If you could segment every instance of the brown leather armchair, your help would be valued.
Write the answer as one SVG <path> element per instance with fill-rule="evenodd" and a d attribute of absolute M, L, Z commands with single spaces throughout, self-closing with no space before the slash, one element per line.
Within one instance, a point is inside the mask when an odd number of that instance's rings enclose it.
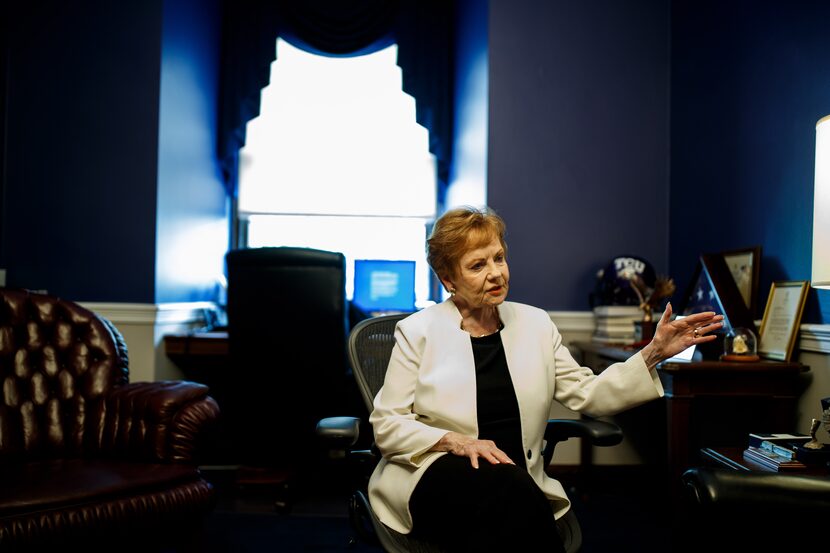
<path fill-rule="evenodd" d="M 82 543 L 85 549 L 118 540 L 119 548 L 190 545 L 197 536 L 202 520 L 213 508 L 214 492 L 197 467 L 199 446 L 216 423 L 220 411 L 204 385 L 183 381 L 129 383 L 127 348 L 118 330 L 107 320 L 74 303 L 53 296 L 0 288 L 0 550 L 30 550 L 56 544 Z"/>

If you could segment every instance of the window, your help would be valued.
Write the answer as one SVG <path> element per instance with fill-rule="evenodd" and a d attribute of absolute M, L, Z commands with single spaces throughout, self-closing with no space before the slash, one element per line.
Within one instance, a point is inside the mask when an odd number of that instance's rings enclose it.
<path fill-rule="evenodd" d="M 347 297 L 352 298 L 355 259 L 406 260 L 416 261 L 416 304 L 426 303 L 429 295 L 429 270 L 425 257 L 426 226 L 434 219 L 436 206 L 436 170 L 434 156 L 428 152 L 428 131 L 415 122 L 415 100 L 401 90 L 401 70 L 396 64 L 397 49 L 395 45 L 369 55 L 351 58 L 331 58 L 310 54 L 278 39 L 276 61 L 272 64 L 271 84 L 262 91 L 261 115 L 247 124 L 246 145 L 240 152 L 239 195 L 239 217 L 247 226 L 248 247 L 274 246 L 309 247 L 342 252 L 347 258 Z"/>

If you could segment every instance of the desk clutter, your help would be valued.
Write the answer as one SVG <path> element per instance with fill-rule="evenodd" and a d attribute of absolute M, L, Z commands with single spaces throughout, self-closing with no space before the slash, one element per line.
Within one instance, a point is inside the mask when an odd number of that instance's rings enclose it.
<path fill-rule="evenodd" d="M 817 442 L 814 434 L 766 433 L 751 433 L 749 437 L 748 446 L 743 452 L 743 458 L 765 469 L 778 472 L 803 470 L 811 466 L 827 466 L 830 461 L 830 447 Z"/>

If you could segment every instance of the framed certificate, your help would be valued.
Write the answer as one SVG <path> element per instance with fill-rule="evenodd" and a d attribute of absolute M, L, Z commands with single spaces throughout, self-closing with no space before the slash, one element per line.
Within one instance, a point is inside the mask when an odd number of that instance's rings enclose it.
<path fill-rule="evenodd" d="M 798 331 L 809 288 L 809 281 L 778 281 L 772 283 L 760 329 L 758 353 L 761 357 L 783 361 L 790 361 Z"/>

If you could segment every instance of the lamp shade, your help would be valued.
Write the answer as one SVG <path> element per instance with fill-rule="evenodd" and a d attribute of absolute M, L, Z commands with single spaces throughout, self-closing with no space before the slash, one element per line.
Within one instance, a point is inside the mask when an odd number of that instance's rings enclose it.
<path fill-rule="evenodd" d="M 816 149 L 814 195 L 813 238 L 811 285 L 816 288 L 830 289 L 830 114 L 817 121 L 816 129 Z"/>

